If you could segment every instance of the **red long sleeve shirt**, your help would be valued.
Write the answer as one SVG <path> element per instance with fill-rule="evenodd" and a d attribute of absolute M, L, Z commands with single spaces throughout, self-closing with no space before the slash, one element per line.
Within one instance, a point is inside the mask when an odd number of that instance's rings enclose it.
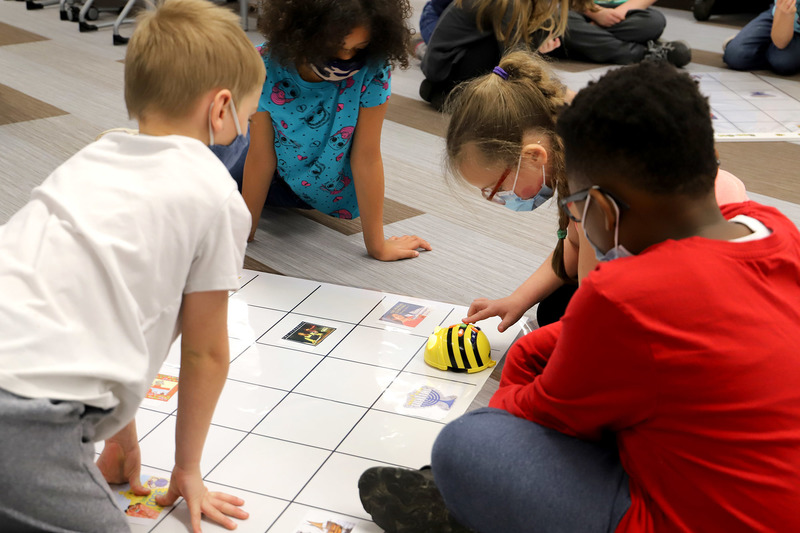
<path fill-rule="evenodd" d="M 580 438 L 595 439 L 610 431 L 616 435 L 622 463 L 630 479 L 631 507 L 617 528 L 618 532 L 800 531 L 800 259 L 800 235 L 794 225 L 776 210 L 750 202 L 723 207 L 726 219 L 741 213 L 762 221 L 773 233 L 757 241 L 735 243 L 696 237 L 654 245 L 637 256 L 601 264 L 580 286 L 561 321 L 523 337 L 509 351 L 500 386 L 489 405 Z"/>

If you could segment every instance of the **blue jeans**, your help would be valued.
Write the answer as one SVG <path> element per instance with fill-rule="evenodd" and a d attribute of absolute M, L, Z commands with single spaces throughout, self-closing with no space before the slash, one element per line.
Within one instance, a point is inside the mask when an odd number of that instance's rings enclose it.
<path fill-rule="evenodd" d="M 783 49 L 778 48 L 771 42 L 771 30 L 773 21 L 772 7 L 760 14 L 745 26 L 727 46 L 724 51 L 723 60 L 730 68 L 737 70 L 754 70 L 767 69 L 782 75 L 790 75 L 800 72 L 800 34 L 795 32 L 793 38 L 787 47 Z"/>
<path fill-rule="evenodd" d="M 442 13 L 453 0 L 428 0 L 424 6 L 420 18 L 420 32 L 424 42 L 428 43 Z"/>
<path fill-rule="evenodd" d="M 613 443 L 606 446 L 570 437 L 556 431 L 517 417 L 499 409 L 483 408 L 466 414 L 446 426 L 435 441 L 432 453 L 432 469 L 435 481 L 450 512 L 463 524 L 482 533 L 534 531 L 541 533 L 612 533 L 630 506 L 628 477 L 621 466 L 617 449 Z"/>

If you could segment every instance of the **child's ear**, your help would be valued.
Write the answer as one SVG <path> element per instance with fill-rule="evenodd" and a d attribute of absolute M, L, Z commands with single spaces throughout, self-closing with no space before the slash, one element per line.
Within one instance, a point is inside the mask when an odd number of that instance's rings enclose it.
<path fill-rule="evenodd" d="M 537 143 L 531 143 L 523 146 L 523 159 L 530 161 L 537 165 L 546 165 L 548 158 L 548 153 L 544 147 Z"/>
<path fill-rule="evenodd" d="M 607 196 L 597 189 L 593 189 L 588 192 L 592 197 L 591 201 L 597 205 L 601 210 L 603 214 L 605 229 L 607 231 L 612 231 L 615 227 L 618 213 L 611 201 Z"/>
<path fill-rule="evenodd" d="M 215 135 L 223 129 L 224 125 L 224 119 L 226 115 L 230 110 L 230 103 L 232 95 L 229 89 L 223 89 L 212 93 L 212 98 L 209 111 L 212 130 L 214 131 Z"/>

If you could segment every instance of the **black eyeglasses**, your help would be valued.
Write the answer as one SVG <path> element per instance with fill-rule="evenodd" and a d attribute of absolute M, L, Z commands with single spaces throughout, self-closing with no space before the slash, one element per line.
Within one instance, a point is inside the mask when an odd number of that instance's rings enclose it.
<path fill-rule="evenodd" d="M 597 190 L 608 197 L 617 205 L 620 210 L 628 209 L 630 208 L 627 204 L 620 200 L 608 191 L 596 185 L 590 187 L 570 195 L 563 199 L 559 200 L 559 206 L 572 221 L 579 223 L 581 222 L 582 210 L 575 204 L 586 200 L 591 190 Z"/>

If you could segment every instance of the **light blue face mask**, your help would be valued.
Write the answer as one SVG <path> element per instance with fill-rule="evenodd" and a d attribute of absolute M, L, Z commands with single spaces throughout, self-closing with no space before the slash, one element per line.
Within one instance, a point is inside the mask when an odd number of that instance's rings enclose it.
<path fill-rule="evenodd" d="M 215 144 L 213 131 L 211 125 L 211 115 L 209 110 L 209 137 L 210 141 L 209 148 L 223 163 L 232 175 L 242 171 L 234 172 L 238 167 L 243 167 L 243 161 L 249 146 L 249 135 L 243 135 L 233 99 L 230 99 L 230 107 L 232 112 L 237 135 L 229 145 Z"/>
<path fill-rule="evenodd" d="M 594 250 L 597 260 L 601 262 L 609 261 L 620 258 L 634 256 L 624 246 L 619 244 L 618 234 L 619 230 L 620 211 L 618 206 L 614 199 L 608 198 L 616 211 L 614 237 L 614 246 L 606 252 L 602 252 L 591 240 L 586 231 L 585 222 L 588 209 L 591 199 L 591 195 L 587 195 L 585 204 L 581 220 L 583 221 L 582 226 L 585 237 Z"/>
<path fill-rule="evenodd" d="M 521 153 L 513 184 L 510 191 L 500 191 L 495 194 L 495 198 L 502 201 L 503 205 L 510 210 L 519 212 L 526 211 L 531 211 L 542 205 L 553 196 L 553 189 L 546 184 L 546 178 L 544 164 L 542 168 L 543 183 L 539 191 L 534 197 L 527 199 L 523 199 L 514 192 L 518 178 L 522 159 Z"/>

